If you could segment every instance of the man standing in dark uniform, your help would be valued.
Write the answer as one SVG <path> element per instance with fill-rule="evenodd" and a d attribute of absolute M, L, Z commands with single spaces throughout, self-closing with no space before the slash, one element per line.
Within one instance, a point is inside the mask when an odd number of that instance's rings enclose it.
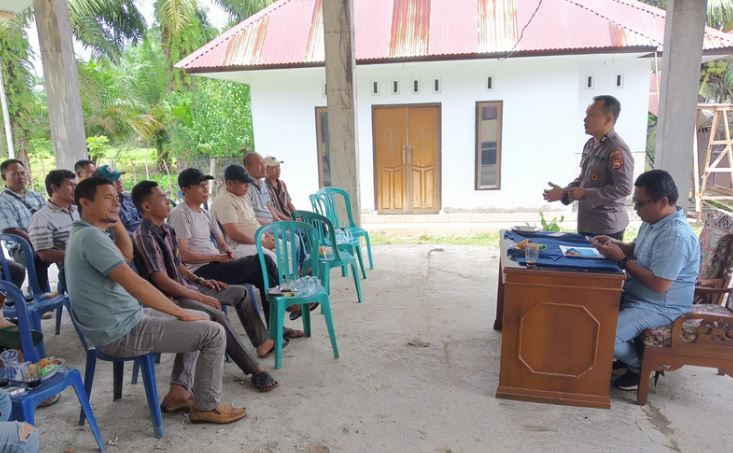
<path fill-rule="evenodd" d="M 594 96 L 594 102 L 587 108 L 584 123 L 586 133 L 592 136 L 585 145 L 582 152 L 580 176 L 563 188 L 549 181 L 551 188 L 544 191 L 543 196 L 548 202 L 559 201 L 566 205 L 578 200 L 578 233 L 592 236 L 604 234 L 620 241 L 629 222 L 626 207 L 626 199 L 631 193 L 632 189 L 634 161 L 627 145 L 613 129 L 621 109 L 620 102 L 612 96 Z"/>

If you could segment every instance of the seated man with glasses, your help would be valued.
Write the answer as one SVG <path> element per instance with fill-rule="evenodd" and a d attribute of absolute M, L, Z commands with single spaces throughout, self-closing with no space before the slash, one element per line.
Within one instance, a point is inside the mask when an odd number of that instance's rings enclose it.
<path fill-rule="evenodd" d="M 678 317 L 691 309 L 700 263 L 700 249 L 697 237 L 688 223 L 682 208 L 676 206 L 678 191 L 670 174 L 663 170 L 653 170 L 642 174 L 636 179 L 633 197 L 635 210 L 643 222 L 636 239 L 631 243 L 624 243 L 605 235 L 592 238 L 593 245 L 607 258 L 618 262 L 627 273 L 617 326 L 614 369 L 627 368 L 627 372 L 615 381 L 615 386 L 623 390 L 637 390 L 641 377 L 648 380 L 649 376 L 640 376 L 641 361 L 638 352 L 636 339 L 647 329 L 671 324 Z"/>

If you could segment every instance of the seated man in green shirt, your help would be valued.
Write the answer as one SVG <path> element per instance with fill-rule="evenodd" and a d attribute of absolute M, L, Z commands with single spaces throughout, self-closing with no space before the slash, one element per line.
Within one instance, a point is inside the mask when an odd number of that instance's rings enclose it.
<path fill-rule="evenodd" d="M 230 423 L 246 417 L 246 411 L 220 402 L 224 356 L 226 341 L 224 329 L 202 312 L 185 310 L 176 305 L 147 281 L 138 276 L 127 264 L 118 250 L 131 247 L 129 235 L 116 235 L 117 246 L 104 232 L 119 219 L 120 203 L 112 183 L 104 178 L 92 177 L 81 182 L 76 189 L 74 197 L 82 219 L 74 222 L 65 253 L 66 280 L 74 317 L 86 338 L 105 354 L 116 357 L 128 357 L 153 352 L 176 352 L 170 384 L 170 389 L 162 404 L 169 410 L 189 410 L 191 423 Z"/>

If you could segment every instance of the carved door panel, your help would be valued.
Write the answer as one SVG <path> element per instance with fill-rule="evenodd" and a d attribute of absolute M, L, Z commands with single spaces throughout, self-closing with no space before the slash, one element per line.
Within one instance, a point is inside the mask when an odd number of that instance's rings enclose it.
<path fill-rule="evenodd" d="M 439 127 L 440 121 L 440 113 L 439 106 L 389 107 L 374 107 L 373 123 L 375 171 L 375 192 L 378 213 L 437 213 L 440 208 L 440 173 L 439 169 L 440 155 Z"/>
<path fill-rule="evenodd" d="M 406 181 L 405 151 L 406 139 L 406 117 L 404 108 L 379 108 L 374 110 L 374 129 L 375 165 L 377 210 L 381 213 L 406 213 L 406 193 L 405 189 Z"/>
<path fill-rule="evenodd" d="M 408 190 L 410 210 L 414 213 L 436 213 L 440 210 L 439 201 L 439 141 L 438 137 L 439 115 L 439 108 L 435 105 L 425 107 L 412 107 L 407 109 L 408 127 L 407 159 L 410 185 Z"/>

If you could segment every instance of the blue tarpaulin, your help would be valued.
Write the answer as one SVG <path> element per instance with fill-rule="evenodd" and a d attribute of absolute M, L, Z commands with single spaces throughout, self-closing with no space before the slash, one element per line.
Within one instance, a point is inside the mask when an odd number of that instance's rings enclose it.
<path fill-rule="evenodd" d="M 620 272 L 621 270 L 616 262 L 606 259 L 596 259 L 572 257 L 565 257 L 560 250 L 559 245 L 574 246 L 592 246 L 584 236 L 575 233 L 529 232 L 521 232 L 507 231 L 503 237 L 517 243 L 529 238 L 533 244 L 545 244 L 548 248 L 541 250 L 537 265 L 541 267 L 547 267 L 568 268 L 576 270 L 585 270 L 599 272 Z M 510 247 L 508 254 L 520 265 L 526 265 L 524 250 L 517 250 Z"/>

